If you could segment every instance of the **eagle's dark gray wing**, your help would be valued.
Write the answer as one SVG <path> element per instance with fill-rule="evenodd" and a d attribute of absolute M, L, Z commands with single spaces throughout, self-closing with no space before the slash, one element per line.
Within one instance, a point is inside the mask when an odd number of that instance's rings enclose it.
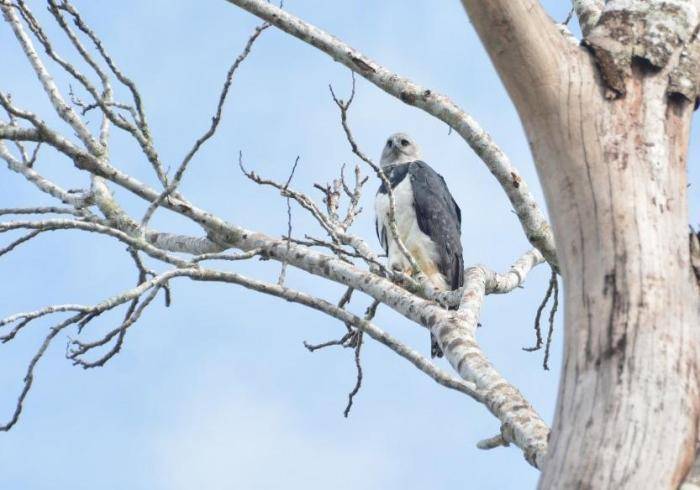
<path fill-rule="evenodd" d="M 438 270 L 446 277 L 448 283 L 453 290 L 462 286 L 464 269 L 461 240 L 461 211 L 451 195 L 443 178 L 427 164 L 421 161 L 411 162 L 408 172 L 411 179 L 416 217 L 421 231 L 427 235 L 436 246 L 439 254 Z"/>

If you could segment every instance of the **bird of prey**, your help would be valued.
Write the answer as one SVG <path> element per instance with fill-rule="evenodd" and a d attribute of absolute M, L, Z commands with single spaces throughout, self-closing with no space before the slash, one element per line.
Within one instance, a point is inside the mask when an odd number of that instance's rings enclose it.
<path fill-rule="evenodd" d="M 417 263 L 421 270 L 438 290 L 445 291 L 459 289 L 463 284 L 463 261 L 461 239 L 461 211 L 449 191 L 443 178 L 421 159 L 420 149 L 410 137 L 403 133 L 396 133 L 388 138 L 381 154 L 381 167 L 391 186 L 395 203 L 395 221 L 399 237 Z M 383 182 L 376 195 L 375 204 L 377 236 L 387 255 L 389 268 L 411 274 L 410 264 L 399 248 L 391 232 L 389 218 L 390 204 L 387 190 Z M 436 340 L 431 335 L 431 355 L 441 357 L 442 353 Z"/>

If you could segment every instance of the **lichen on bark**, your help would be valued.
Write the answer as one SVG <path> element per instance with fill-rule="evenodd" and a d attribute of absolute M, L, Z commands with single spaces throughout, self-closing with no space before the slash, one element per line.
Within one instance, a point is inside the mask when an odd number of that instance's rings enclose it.
<path fill-rule="evenodd" d="M 636 59 L 642 61 L 655 70 L 668 69 L 674 71 L 669 80 L 669 93 L 679 93 L 689 99 L 694 99 L 697 92 L 697 61 L 695 37 L 698 21 L 698 10 L 695 0 L 613 0 L 607 3 L 596 26 L 585 36 L 584 43 L 592 50 L 604 82 L 611 91 L 611 97 L 621 97 L 627 93 L 626 82 L 630 78 L 632 61 Z"/>

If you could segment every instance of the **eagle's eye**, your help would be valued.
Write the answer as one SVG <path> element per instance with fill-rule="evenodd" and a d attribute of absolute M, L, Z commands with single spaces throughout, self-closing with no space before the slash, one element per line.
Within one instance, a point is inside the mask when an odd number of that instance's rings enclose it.
<path fill-rule="evenodd" d="M 389 140 L 387 142 L 387 147 L 391 148 L 392 146 L 392 142 L 393 141 Z"/>
<path fill-rule="evenodd" d="M 405 147 L 409 145 L 409 141 L 406 139 L 402 139 L 400 143 L 401 143 L 401 145 Z"/>

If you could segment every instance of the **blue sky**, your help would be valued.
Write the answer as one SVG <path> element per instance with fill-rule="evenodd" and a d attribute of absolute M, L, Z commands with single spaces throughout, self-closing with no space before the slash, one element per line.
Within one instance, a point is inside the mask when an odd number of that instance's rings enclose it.
<path fill-rule="evenodd" d="M 310 355 L 301 341 L 321 341 L 342 334 L 344 326 L 315 312 L 228 285 L 180 283 L 173 283 L 173 305 L 168 309 L 158 300 L 128 335 L 123 352 L 103 368 L 86 372 L 64 360 L 65 338 L 57 339 L 38 368 L 37 378 L 18 426 L 0 437 L 0 489 L 273 489 L 383 489 L 432 488 L 518 489 L 533 487 L 538 476 L 515 447 L 479 452 L 475 442 L 498 432 L 499 424 L 481 405 L 439 386 L 381 346 L 370 341 L 363 350 L 364 384 L 348 420 L 341 415 L 354 378 L 352 352 L 327 350 Z M 195 203 L 241 225 L 280 236 L 286 229 L 285 203 L 277 194 L 249 183 L 236 168 L 237 151 L 243 151 L 247 166 L 266 176 L 285 179 L 297 154 L 301 160 L 293 184 L 305 191 L 336 176 L 342 163 L 354 164 L 327 87 L 331 82 L 341 94 L 350 88 L 350 73 L 318 51 L 272 29 L 265 32 L 236 76 L 219 133 L 192 164 L 181 190 Z M 173 168 L 209 123 L 225 72 L 246 41 L 257 20 L 227 3 L 154 0 L 111 5 L 85 1 L 76 3 L 126 72 L 140 85 L 160 155 Z M 544 206 L 526 141 L 516 114 L 458 2 L 403 0 L 343 2 L 288 0 L 285 7 L 341 38 L 402 75 L 448 95 L 480 121 L 511 158 Z M 463 141 L 441 123 L 360 80 L 349 120 L 364 151 L 377 158 L 387 134 L 406 130 L 422 145 L 425 159 L 444 175 L 463 211 L 465 261 L 503 270 L 529 247 L 500 187 Z M 31 242 L 0 261 L 0 316 L 59 302 L 94 302 L 132 285 L 136 277 L 122 246 L 102 237 L 56 231 Z M 555 332 L 550 372 L 541 369 L 542 354 L 521 351 L 535 340 L 531 323 L 550 274 L 542 266 L 533 272 L 525 288 L 503 297 L 488 297 L 478 338 L 497 368 L 524 393 L 547 421 L 552 420 L 561 359 L 562 328 Z M 16 102 L 66 131 L 53 114 L 7 26 L 2 23 L 0 89 L 11 92 Z M 9 418 L 26 364 L 51 323 L 36 323 L 0 352 L 0 417 Z M 113 164 L 154 185 L 150 169 L 132 142 L 115 131 L 112 152 Z M 4 171 L 0 180 L 0 208 L 49 202 L 16 175 Z M 383 308 L 376 323 L 427 354 L 427 332 Z M 36 166 L 66 187 L 84 186 L 86 181 L 65 159 L 46 150 Z M 291 271 L 288 284 L 327 298 L 338 298 L 342 288 Z M 366 211 L 354 230 L 376 246 L 371 213 L 374 181 L 362 199 Z M 253 261 L 228 267 L 267 280 L 276 278 L 277 264 Z M 197 228 L 163 211 L 151 223 L 161 229 L 197 233 Z M 298 209 L 294 209 L 295 233 L 319 233 L 317 227 Z M 85 334 L 94 337 L 116 325 L 118 315 L 106 315 Z M 115 192 L 129 211 L 140 217 L 146 207 L 119 189 Z M 548 1 L 551 14 L 558 19 L 566 17 L 566 3 Z M 691 190 L 691 222 L 700 222 L 698 193 Z M 29 2 L 39 17 L 46 19 L 42 2 Z M 357 298 L 351 308 L 363 312 L 368 298 Z M 696 164 L 690 182 L 700 186 Z M 67 80 L 57 76 L 60 87 L 67 89 Z M 690 162 L 697 160 L 697 148 L 692 148 Z"/>

